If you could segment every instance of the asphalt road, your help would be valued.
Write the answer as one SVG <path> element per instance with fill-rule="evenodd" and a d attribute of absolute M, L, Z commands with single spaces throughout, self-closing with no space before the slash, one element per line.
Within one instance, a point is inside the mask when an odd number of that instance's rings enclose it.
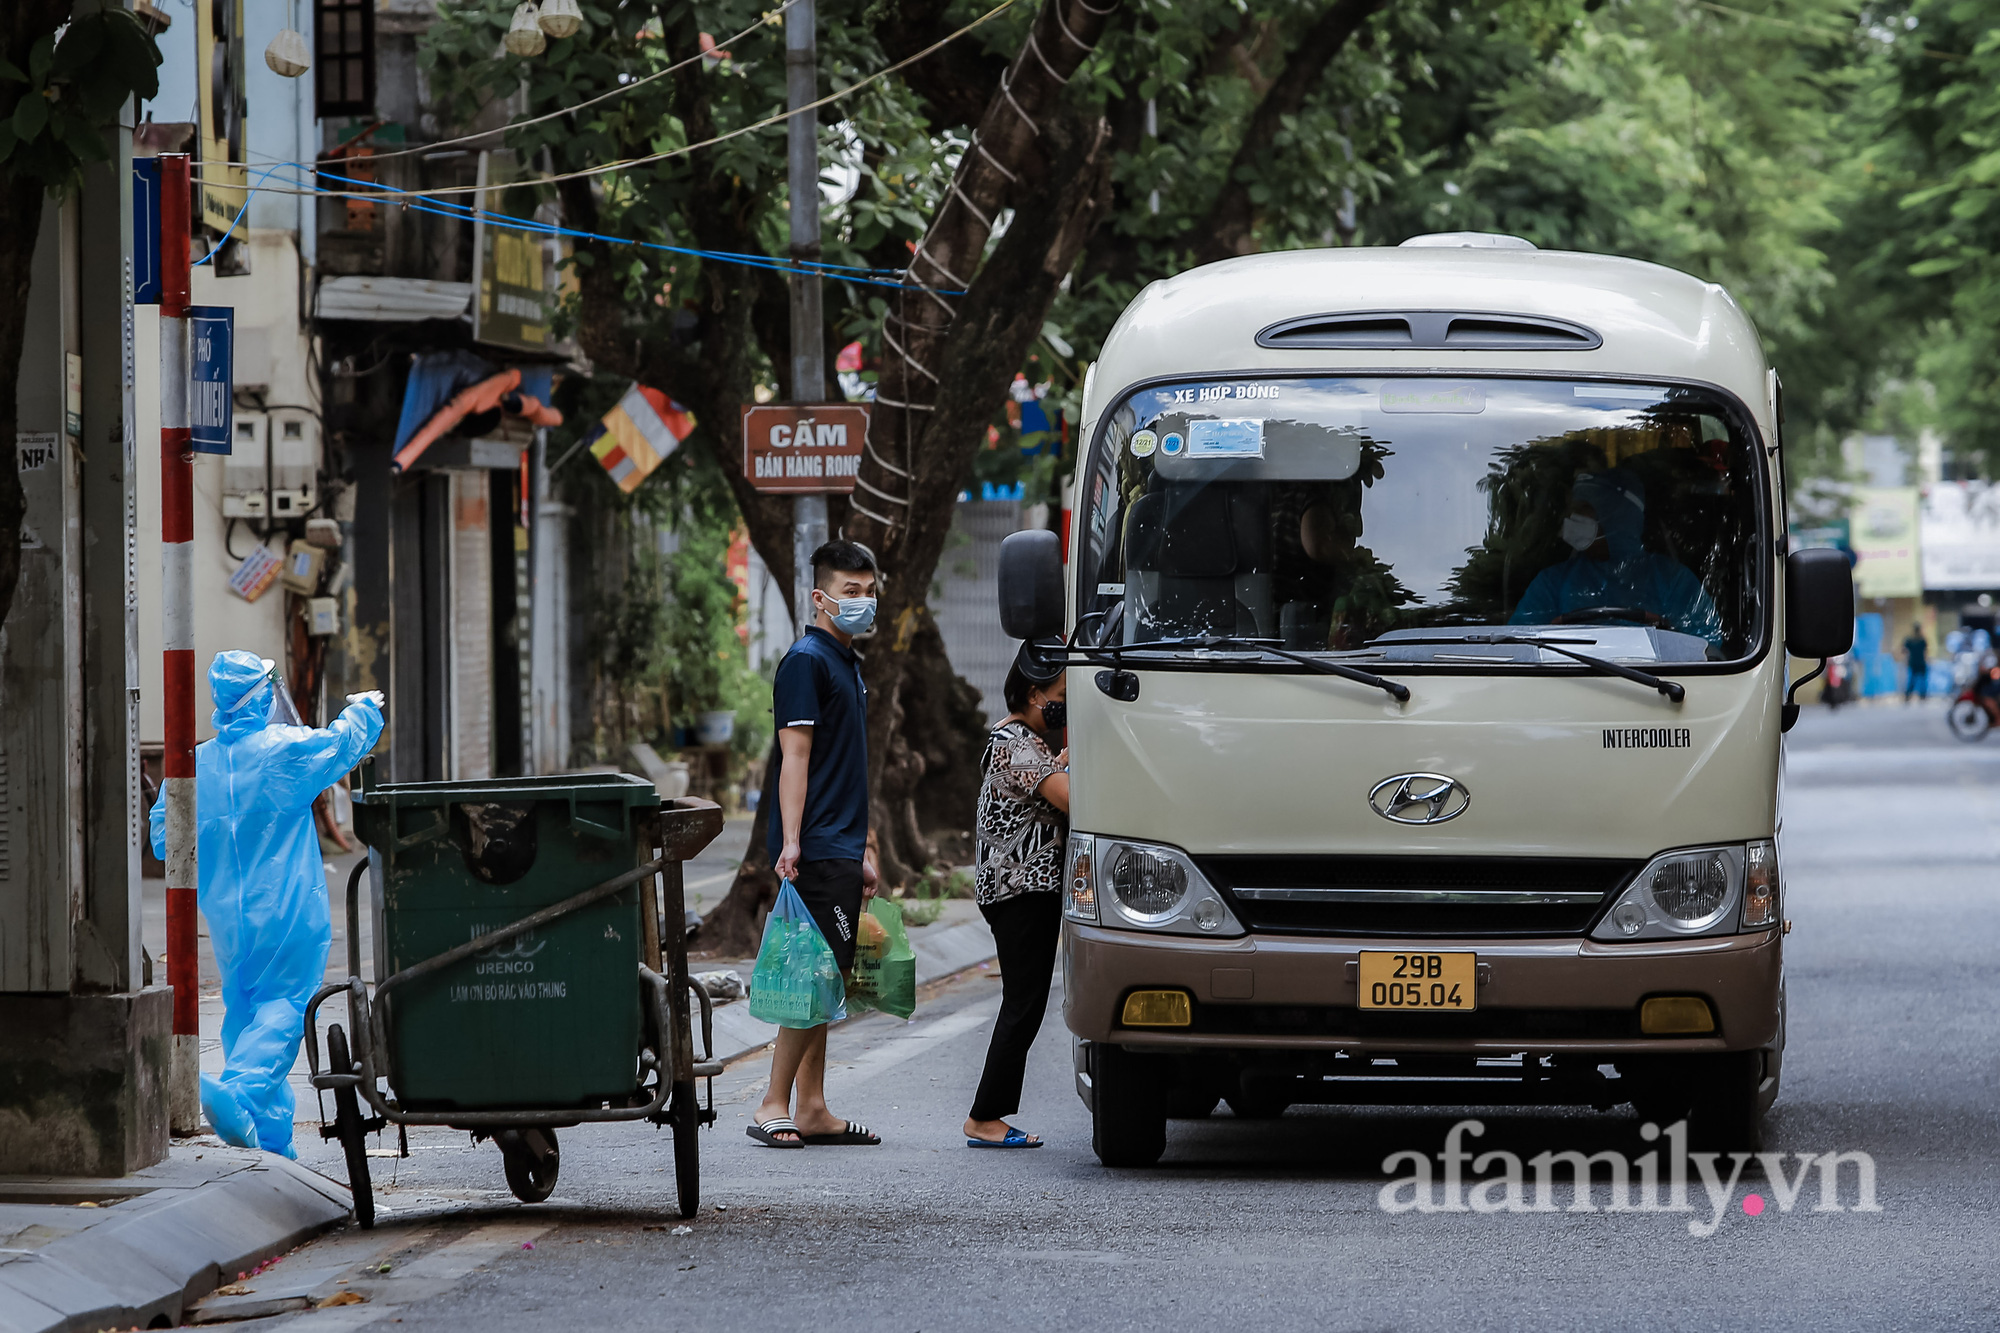
<path fill-rule="evenodd" d="M 753 1060 L 716 1082 L 720 1123 L 703 1137 L 704 1207 L 686 1234 L 674 1234 L 670 1137 L 643 1126 L 564 1130 L 562 1180 L 551 1204 L 523 1208 L 505 1195 L 497 1151 L 438 1130 L 413 1133 L 411 1158 L 375 1162 L 385 1218 L 374 1234 L 342 1233 L 291 1258 L 353 1257 L 344 1285 L 368 1302 L 272 1320 L 307 1330 L 399 1321 L 442 1333 L 567 1328 L 961 1329 L 1032 1328 L 1594 1329 L 1991 1328 L 2000 1323 L 2000 1068 L 1995 1033 L 2000 1030 L 2000 740 L 1965 747 L 1948 737 L 1939 709 L 1810 710 L 1790 742 L 1784 857 L 1791 1016 L 1783 1095 L 1767 1123 L 1766 1149 L 1789 1154 L 1864 1151 L 1875 1163 L 1877 1211 L 1863 1211 L 1851 1170 L 1828 1212 L 1810 1182 L 1786 1210 L 1754 1161 L 1716 1209 L 1697 1180 L 1690 1212 L 1388 1212 L 1380 1206 L 1385 1156 L 1405 1148 L 1436 1156 L 1453 1121 L 1475 1115 L 1487 1128 L 1474 1150 L 1646 1152 L 1632 1112 L 1295 1108 L 1279 1122 L 1173 1122 L 1163 1164 L 1150 1171 L 1106 1171 L 1090 1155 L 1087 1114 L 1072 1092 L 1066 1034 L 1054 1009 L 1034 1056 L 1022 1123 L 1051 1140 L 1039 1152 L 971 1152 L 958 1134 L 997 1001 L 997 983 L 975 976 L 930 997 L 911 1025 L 874 1017 L 835 1032 L 834 1107 L 884 1133 L 885 1147 L 778 1152 L 755 1147 L 741 1132 L 764 1070 Z M 333 1146 L 305 1143 L 308 1163 L 344 1178 Z"/>

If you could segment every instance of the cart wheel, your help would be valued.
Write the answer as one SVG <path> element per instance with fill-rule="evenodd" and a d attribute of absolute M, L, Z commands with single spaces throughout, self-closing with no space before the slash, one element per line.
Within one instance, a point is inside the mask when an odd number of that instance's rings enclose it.
<path fill-rule="evenodd" d="M 341 1143 L 346 1157 L 355 1214 L 361 1229 L 373 1229 L 375 1215 L 363 1125 L 355 1087 L 347 1086 L 334 1089 L 336 1135 Z M 329 1026 L 327 1037 L 329 1072 L 345 1074 L 355 1072 L 344 1030 L 338 1023 Z"/>
<path fill-rule="evenodd" d="M 673 1132 L 679 1216 L 685 1219 L 695 1216 L 699 1206 L 699 1158 L 698 1135 L 700 1124 L 700 1110 L 694 1079 L 674 1083 L 669 1119 Z"/>
<path fill-rule="evenodd" d="M 554 1128 L 536 1126 L 531 1128 L 501 1130 L 493 1136 L 502 1152 L 506 1178 L 511 1191 L 523 1202 L 536 1203 L 546 1200 L 553 1191 L 558 1177 L 560 1157 Z"/>

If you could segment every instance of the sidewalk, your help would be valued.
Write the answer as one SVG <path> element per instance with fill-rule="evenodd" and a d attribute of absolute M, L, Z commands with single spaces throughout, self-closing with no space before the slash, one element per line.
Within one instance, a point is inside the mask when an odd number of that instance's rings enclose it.
<path fill-rule="evenodd" d="M 93 1333 L 100 1328 L 179 1325 L 188 1303 L 349 1216 L 347 1189 L 280 1157 L 222 1146 L 213 1138 L 177 1140 L 166 1162 L 117 1180 L 22 1177 L 0 1178 L 0 1331 L 7 1333 Z"/>
<path fill-rule="evenodd" d="M 190 1316 L 190 1303 L 350 1216 L 350 1197 L 343 1183 L 271 1154 L 225 1147 L 213 1136 L 176 1140 L 166 1161 L 120 1181 L 0 1177 L 0 1333 L 95 1333 L 106 1328 L 169 1327 Z M 920 987 L 990 963 L 996 949 L 988 926 L 970 900 L 952 900 L 934 924 L 909 929 Z M 749 819 L 730 820 L 723 834 L 685 869 L 689 906 L 705 913 L 726 893 L 748 837 Z M 751 1017 L 746 999 L 714 1006 L 714 1057 L 728 1062 L 753 1054 L 773 1041 L 779 1029 Z M 222 1008 L 215 965 L 204 924 L 201 934 L 201 1067 L 219 1073 Z M 335 930 L 327 967 L 328 980 L 343 980 L 346 972 L 344 889 L 355 854 L 326 863 Z M 291 1073 L 301 1151 L 320 1148 L 319 1099 L 309 1085 L 303 1052 Z M 165 942 L 163 894 L 159 880 L 145 882 L 145 943 L 157 966 Z M 243 1318 L 268 1312 L 251 1306 L 270 1295 L 261 1290 L 256 1298 L 225 1297 L 207 1316 Z M 748 983 L 754 960 L 701 962 L 697 971 L 733 970 Z M 367 913 L 362 914 L 363 957 L 372 956 Z M 307 1303 L 286 1297 L 286 1308 Z"/>

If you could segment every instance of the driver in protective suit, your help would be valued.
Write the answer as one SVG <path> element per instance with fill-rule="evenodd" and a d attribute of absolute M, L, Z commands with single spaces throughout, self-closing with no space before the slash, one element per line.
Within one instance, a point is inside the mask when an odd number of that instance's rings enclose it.
<path fill-rule="evenodd" d="M 1645 514 L 1645 483 L 1626 469 L 1614 468 L 1580 475 L 1573 486 L 1571 511 L 1561 527 L 1564 540 L 1577 554 L 1538 573 L 1510 616 L 1510 623 L 1531 625 L 1627 620 L 1633 617 L 1596 617 L 1585 614 L 1596 608 L 1627 608 L 1641 613 L 1644 624 L 1705 638 L 1711 645 L 1720 645 L 1723 629 L 1719 614 L 1699 578 L 1672 557 L 1646 550 L 1641 540 Z"/>
<path fill-rule="evenodd" d="M 301 727 L 273 675 L 275 664 L 245 650 L 218 653 L 209 672 L 216 737 L 197 746 L 198 898 L 219 967 L 225 1010 L 222 1039 L 226 1067 L 219 1078 L 201 1075 L 201 1101 L 206 1118 L 224 1141 L 293 1157 L 294 1098 L 287 1082 L 302 1035 L 304 1010 L 322 982 L 332 933 L 325 872 L 311 813 L 312 802 L 372 749 L 384 726 L 379 691 L 357 696 L 326 730 Z M 165 795 L 149 813 L 154 853 L 165 856 Z"/>

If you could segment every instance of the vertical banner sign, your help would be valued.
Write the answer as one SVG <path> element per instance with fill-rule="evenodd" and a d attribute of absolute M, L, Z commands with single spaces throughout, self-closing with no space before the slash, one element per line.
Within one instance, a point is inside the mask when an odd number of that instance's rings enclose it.
<path fill-rule="evenodd" d="M 1922 593 L 1922 576 L 1919 540 L 1919 490 L 1913 486 L 1888 488 L 1857 488 L 1852 492 L 1851 539 L 1856 558 L 1854 576 L 1859 595 L 1865 598 L 1914 597 Z"/>
<path fill-rule="evenodd" d="M 160 159 L 156 157 L 134 157 L 132 161 L 133 189 L 133 268 L 135 305 L 158 305 L 160 290 L 160 248 L 161 234 L 160 211 L 161 188 Z"/>
<path fill-rule="evenodd" d="M 247 198 L 246 131 L 248 69 L 245 58 L 243 0 L 195 0 L 196 42 L 197 112 L 200 145 L 199 222 L 218 233 L 228 231 Z"/>
<path fill-rule="evenodd" d="M 226 455 L 232 452 L 233 307 L 189 306 L 188 311 L 190 351 L 189 364 L 188 409 L 191 447 L 195 452 Z"/>
<path fill-rule="evenodd" d="M 507 198 L 505 187 L 517 172 L 512 153 L 482 153 L 475 220 L 475 254 L 478 270 L 473 316 L 474 341 L 529 352 L 546 352 L 552 347 L 553 280 L 562 257 L 559 249 L 532 224 L 527 230 L 512 224 L 501 203 Z"/>
<path fill-rule="evenodd" d="M 868 428 L 869 405 L 853 403 L 744 406 L 742 410 L 744 474 L 756 491 L 769 494 L 844 494 L 853 491 Z"/>

